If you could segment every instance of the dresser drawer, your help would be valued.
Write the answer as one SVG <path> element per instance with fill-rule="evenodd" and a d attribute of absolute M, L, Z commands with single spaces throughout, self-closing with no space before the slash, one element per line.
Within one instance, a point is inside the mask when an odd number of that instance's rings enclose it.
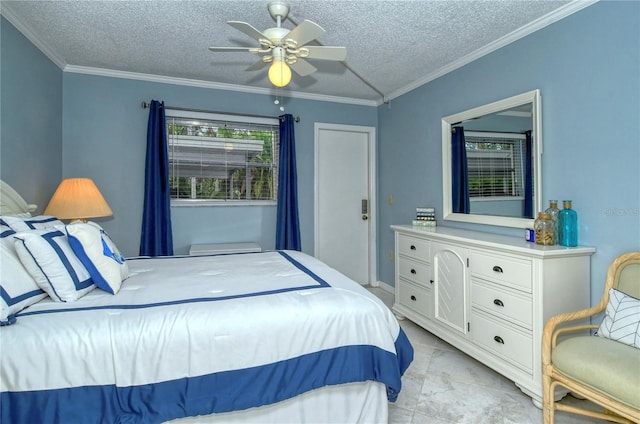
<path fill-rule="evenodd" d="M 533 365 L 533 344 L 531 335 L 508 327 L 497 320 L 487 318 L 476 311 L 472 310 L 471 317 L 471 322 L 470 335 L 473 342 L 509 361 L 521 367 L 531 373 Z"/>
<path fill-rule="evenodd" d="M 528 329 L 532 329 L 532 301 L 530 297 L 515 295 L 503 289 L 472 280 L 471 289 L 471 298 L 472 306 L 498 316 L 506 320 L 523 326 Z"/>
<path fill-rule="evenodd" d="M 397 252 L 401 255 L 412 257 L 421 260 L 426 261 L 430 261 L 430 243 L 429 241 L 416 238 L 404 235 L 399 235 L 398 244 L 399 244 L 398 248 L 399 252 Z"/>
<path fill-rule="evenodd" d="M 423 264 L 404 258 L 400 258 L 398 266 L 399 266 L 399 273 L 400 277 L 411 280 L 423 286 L 428 287 L 430 286 L 431 274 L 431 266 Z"/>
<path fill-rule="evenodd" d="M 530 260 L 519 259 L 487 254 L 482 252 L 470 251 L 470 270 L 473 275 L 499 282 L 531 292 L 532 282 L 532 265 Z"/>
<path fill-rule="evenodd" d="M 423 315 L 428 317 L 432 316 L 432 293 L 430 289 L 419 287 L 409 282 L 402 280 L 400 280 L 398 284 L 398 299 L 395 299 L 398 303 L 411 309 Z"/>

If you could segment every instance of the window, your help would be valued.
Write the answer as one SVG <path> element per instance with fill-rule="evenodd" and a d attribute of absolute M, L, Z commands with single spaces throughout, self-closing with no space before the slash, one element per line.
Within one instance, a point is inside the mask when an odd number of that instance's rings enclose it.
<path fill-rule="evenodd" d="M 166 118 L 169 161 L 169 172 L 172 202 L 177 203 L 219 204 L 255 202 L 262 203 L 274 203 L 277 199 L 277 183 L 279 136 L 279 119 L 226 115 L 167 109 L 165 114 Z"/>
<path fill-rule="evenodd" d="M 524 197 L 524 174 L 525 136 L 520 134 L 486 133 L 470 131 L 465 133 L 468 173 L 469 194 L 470 198 Z"/>

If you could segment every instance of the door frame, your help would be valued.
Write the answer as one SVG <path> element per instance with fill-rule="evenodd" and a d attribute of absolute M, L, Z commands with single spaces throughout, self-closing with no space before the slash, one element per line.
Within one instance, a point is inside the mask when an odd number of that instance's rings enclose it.
<path fill-rule="evenodd" d="M 331 130 L 336 131 L 365 133 L 368 137 L 368 197 L 369 201 L 368 228 L 368 283 L 373 287 L 378 287 L 377 272 L 377 246 L 376 242 L 377 220 L 377 202 L 376 195 L 377 191 L 376 168 L 376 127 L 350 125 L 315 122 L 314 127 L 314 255 L 319 249 L 319 236 L 318 219 L 319 215 L 318 198 L 319 191 L 318 182 L 319 158 L 319 134 L 321 130 Z"/>

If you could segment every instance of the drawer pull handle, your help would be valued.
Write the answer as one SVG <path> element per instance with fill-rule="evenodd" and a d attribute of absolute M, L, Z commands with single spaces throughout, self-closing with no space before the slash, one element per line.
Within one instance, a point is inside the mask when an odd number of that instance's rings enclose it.
<path fill-rule="evenodd" d="M 504 340 L 499 336 L 494 336 L 494 341 L 501 344 L 504 344 Z"/>
<path fill-rule="evenodd" d="M 412 269 L 410 270 L 411 274 L 415 274 L 413 275 L 417 274 L 416 270 L 414 269 Z"/>
<path fill-rule="evenodd" d="M 504 303 L 499 299 L 494 299 L 493 303 L 498 306 L 503 307 L 504 305 Z"/>
<path fill-rule="evenodd" d="M 417 301 L 417 299 L 415 295 L 411 295 L 410 299 L 413 301 Z"/>
<path fill-rule="evenodd" d="M 493 267 L 493 270 L 494 272 L 503 273 L 503 269 L 499 266 L 498 267 L 497 265 Z"/>
<path fill-rule="evenodd" d="M 410 248 L 412 250 L 416 250 L 416 246 L 415 245 L 411 245 Z"/>

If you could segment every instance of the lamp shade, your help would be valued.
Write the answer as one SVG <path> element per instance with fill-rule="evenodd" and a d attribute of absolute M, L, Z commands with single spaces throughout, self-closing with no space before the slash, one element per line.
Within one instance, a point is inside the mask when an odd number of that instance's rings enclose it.
<path fill-rule="evenodd" d="M 94 182 L 88 178 L 72 178 L 65 179 L 61 182 L 44 212 L 47 215 L 55 216 L 60 219 L 83 219 L 110 216 L 114 214 Z"/>

